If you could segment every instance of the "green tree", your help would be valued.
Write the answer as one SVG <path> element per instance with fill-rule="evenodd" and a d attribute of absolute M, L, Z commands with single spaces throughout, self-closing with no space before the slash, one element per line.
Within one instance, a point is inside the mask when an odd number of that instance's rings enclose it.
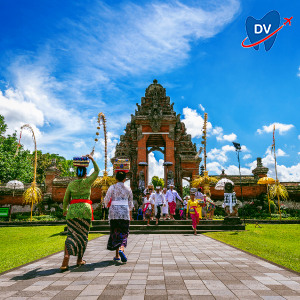
<path fill-rule="evenodd" d="M 161 186 L 162 189 L 164 186 L 164 181 L 163 179 L 158 177 L 159 176 L 153 176 L 151 182 L 153 185 L 155 189 L 157 185 L 158 186 Z"/>
<path fill-rule="evenodd" d="M 33 179 L 33 167 L 31 159 L 31 155 L 29 151 L 24 149 L 21 144 L 19 148 L 19 152 L 17 156 L 15 156 L 18 146 L 18 141 L 16 133 L 10 135 L 4 136 L 7 128 L 4 117 L 0 115 L 0 182 L 5 183 L 11 180 L 18 180 L 25 183 L 30 183 Z"/>
<path fill-rule="evenodd" d="M 189 197 L 190 193 L 190 187 L 188 186 L 184 186 L 183 189 L 183 195 L 182 196 L 184 197 L 188 195 Z"/>

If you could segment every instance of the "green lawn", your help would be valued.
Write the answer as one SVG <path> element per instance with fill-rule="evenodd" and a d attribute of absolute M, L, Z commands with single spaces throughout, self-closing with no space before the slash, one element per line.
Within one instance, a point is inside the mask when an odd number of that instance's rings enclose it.
<path fill-rule="evenodd" d="M 300 225 L 296 224 L 273 224 L 260 224 L 261 228 L 255 228 L 255 224 L 250 224 L 246 226 L 246 231 L 242 232 L 218 232 L 204 233 L 206 235 L 256 255 L 296 271 L 300 273 L 300 249 L 299 245 Z"/>
<path fill-rule="evenodd" d="M 64 230 L 64 226 L 38 226 L 34 227 L 0 227 L 0 258 L 1 262 L 0 267 L 0 272 L 2 272 L 21 265 L 41 258 L 64 249 L 64 244 L 66 237 L 58 234 Z M 101 236 L 102 234 L 89 233 L 89 240 Z"/>

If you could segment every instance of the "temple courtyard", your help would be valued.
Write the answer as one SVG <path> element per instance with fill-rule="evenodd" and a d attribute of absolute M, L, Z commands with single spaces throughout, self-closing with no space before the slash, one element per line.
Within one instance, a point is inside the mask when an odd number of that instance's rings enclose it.
<path fill-rule="evenodd" d="M 300 299 L 300 277 L 299 273 L 291 271 L 203 235 L 177 234 L 168 235 L 158 234 L 137 235 L 131 234 L 129 238 L 126 253 L 129 261 L 125 264 L 112 262 L 114 253 L 106 250 L 107 236 L 103 236 L 90 241 L 84 257 L 88 263 L 84 266 L 75 267 L 75 258 L 71 258 L 69 271 L 61 273 L 59 269 L 64 252 L 60 252 L 6 272 L 0 275 L 0 299 L 21 300 L 29 299 L 36 300 L 77 299 L 88 300 L 105 299 L 109 300 L 118 299 L 129 300 L 152 299 L 158 300 L 167 299 L 258 299 L 273 300 L 286 299 L 293 300 Z"/>

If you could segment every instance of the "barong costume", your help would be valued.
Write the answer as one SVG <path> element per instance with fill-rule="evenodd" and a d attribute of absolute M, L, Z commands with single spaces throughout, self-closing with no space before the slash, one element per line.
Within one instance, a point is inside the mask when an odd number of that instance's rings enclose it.
<path fill-rule="evenodd" d="M 95 161 L 93 161 L 94 171 L 91 176 L 73 181 L 68 185 L 63 201 L 63 213 L 67 212 L 66 218 L 67 224 L 67 237 L 65 244 L 69 255 L 83 257 L 88 241 L 88 234 L 93 214 L 92 206 L 92 202 L 90 199 L 92 183 L 96 180 L 100 170 Z M 74 158 L 73 161 L 74 166 L 82 166 L 84 167 L 88 166 L 88 161 L 84 156 L 85 165 L 81 160 L 79 164 L 75 163 L 81 158 Z"/>
<path fill-rule="evenodd" d="M 172 190 L 173 191 L 169 190 L 168 190 L 166 194 L 166 199 L 167 199 L 170 211 L 170 215 L 175 215 L 176 203 L 176 198 L 182 201 L 182 200 L 178 193 L 176 192 L 178 191 Z"/>

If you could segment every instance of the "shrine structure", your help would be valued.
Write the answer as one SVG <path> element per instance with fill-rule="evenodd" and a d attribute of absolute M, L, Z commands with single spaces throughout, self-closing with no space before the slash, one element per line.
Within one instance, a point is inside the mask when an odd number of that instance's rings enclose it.
<path fill-rule="evenodd" d="M 170 97 L 166 96 L 166 89 L 155 80 L 145 90 L 145 96 L 141 98 L 141 104 L 137 104 L 137 110 L 131 116 L 131 122 L 127 123 L 125 134 L 120 136 L 120 141 L 116 147 L 115 156 L 112 161 L 116 158 L 126 158 L 130 159 L 131 165 L 131 171 L 128 175 L 133 193 L 137 194 L 147 186 L 151 178 L 148 178 L 148 153 L 155 151 L 159 151 L 164 154 L 164 160 L 166 164 L 164 175 L 164 180 L 167 185 L 174 184 L 176 189 L 181 193 L 182 189 L 182 179 L 186 178 L 190 179 L 199 173 L 199 165 L 202 158 L 196 158 L 197 152 L 196 144 L 192 144 L 191 135 L 187 134 L 185 125 L 180 119 L 180 114 L 176 114 L 173 108 L 174 104 L 170 102 Z"/>

